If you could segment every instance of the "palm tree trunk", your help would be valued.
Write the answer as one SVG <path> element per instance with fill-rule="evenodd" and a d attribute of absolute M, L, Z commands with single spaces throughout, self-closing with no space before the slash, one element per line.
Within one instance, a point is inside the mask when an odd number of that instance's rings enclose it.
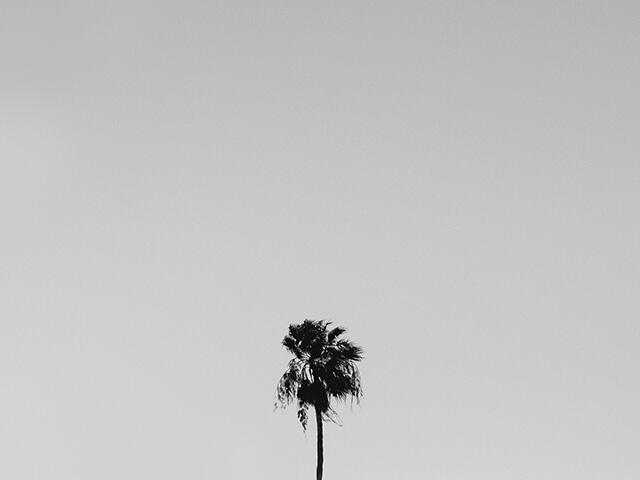
<path fill-rule="evenodd" d="M 315 407 L 317 430 L 317 459 L 316 480 L 322 480 L 323 474 L 323 430 L 322 415 L 318 406 Z"/>

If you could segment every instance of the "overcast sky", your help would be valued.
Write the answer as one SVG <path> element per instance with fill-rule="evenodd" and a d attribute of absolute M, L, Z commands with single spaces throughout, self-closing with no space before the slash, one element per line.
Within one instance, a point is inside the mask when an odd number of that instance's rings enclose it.
<path fill-rule="evenodd" d="M 280 343 L 290 323 L 323 318 L 348 328 L 348 336 L 366 349 L 361 371 L 366 395 L 359 407 L 341 409 L 343 425 L 325 427 L 326 479 L 552 480 L 634 480 L 640 477 L 640 135 L 640 8 L 635 1 L 291 2 L 194 1 L 32 2 L 4 0 L 0 10 L 0 477 L 15 480 L 262 479 L 295 480 L 314 477 L 315 427 L 304 436 L 293 409 L 273 411 L 275 385 L 289 358 Z"/>

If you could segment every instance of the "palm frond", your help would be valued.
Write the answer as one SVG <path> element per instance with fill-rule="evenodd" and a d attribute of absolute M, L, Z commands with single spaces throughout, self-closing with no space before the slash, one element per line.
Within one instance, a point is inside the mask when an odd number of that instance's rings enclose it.
<path fill-rule="evenodd" d="M 296 359 L 292 359 L 289 363 L 287 369 L 280 379 L 277 385 L 276 390 L 277 403 L 284 408 L 287 405 L 297 398 L 297 393 L 301 383 L 303 382 L 305 377 L 304 372 L 304 366 Z"/>
<path fill-rule="evenodd" d="M 283 338 L 282 344 L 287 350 L 298 358 L 302 360 L 305 356 L 305 352 L 301 349 L 298 341 L 293 337 L 288 335 Z"/>
<path fill-rule="evenodd" d="M 352 362 L 361 361 L 363 358 L 363 352 L 362 348 L 358 346 L 347 340 L 340 340 L 335 344 L 341 356 Z"/>
<path fill-rule="evenodd" d="M 329 344 L 333 343 L 335 339 L 341 335 L 346 332 L 346 329 L 341 327 L 335 327 L 328 333 L 327 337 L 327 341 Z"/>
<path fill-rule="evenodd" d="M 304 431 L 306 431 L 307 422 L 308 420 L 308 416 L 307 412 L 308 404 L 301 402 L 299 402 L 299 407 L 297 412 L 297 416 L 302 426 Z"/>

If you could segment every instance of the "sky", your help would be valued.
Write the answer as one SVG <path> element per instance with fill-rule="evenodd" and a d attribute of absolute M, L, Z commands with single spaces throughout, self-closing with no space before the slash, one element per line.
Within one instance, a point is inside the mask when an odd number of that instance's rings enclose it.
<path fill-rule="evenodd" d="M 339 408 L 342 424 L 325 427 L 325 479 L 549 480 L 636 479 L 640 477 L 640 295 L 640 94 L 640 5 L 621 1 L 296 2 L 202 1 L 4 1 L 0 5 L 0 428 L 0 477 L 23 480 L 314 478 L 315 428 L 303 432 L 292 409 L 274 411 L 275 387 L 290 358 L 280 344 L 289 324 L 309 318 L 331 320 L 366 351 L 361 371 L 365 396 L 359 406 Z"/>

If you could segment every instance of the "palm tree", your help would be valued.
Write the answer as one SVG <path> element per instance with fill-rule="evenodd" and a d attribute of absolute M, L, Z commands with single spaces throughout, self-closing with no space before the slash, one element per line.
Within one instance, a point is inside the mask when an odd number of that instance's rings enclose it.
<path fill-rule="evenodd" d="M 359 401 L 362 391 L 359 372 L 355 362 L 363 359 L 363 349 L 348 340 L 339 338 L 346 331 L 343 327 L 328 328 L 331 322 L 306 320 L 302 324 L 290 324 L 288 333 L 281 343 L 294 356 L 278 383 L 276 392 L 277 400 L 276 404 L 284 407 L 294 402 L 298 405 L 298 418 L 306 432 L 307 422 L 307 408 L 314 407 L 317 430 L 317 457 L 316 480 L 322 480 L 323 470 L 323 421 L 336 421 L 336 413 L 332 406 L 332 400 L 346 401 L 348 399 Z"/>

